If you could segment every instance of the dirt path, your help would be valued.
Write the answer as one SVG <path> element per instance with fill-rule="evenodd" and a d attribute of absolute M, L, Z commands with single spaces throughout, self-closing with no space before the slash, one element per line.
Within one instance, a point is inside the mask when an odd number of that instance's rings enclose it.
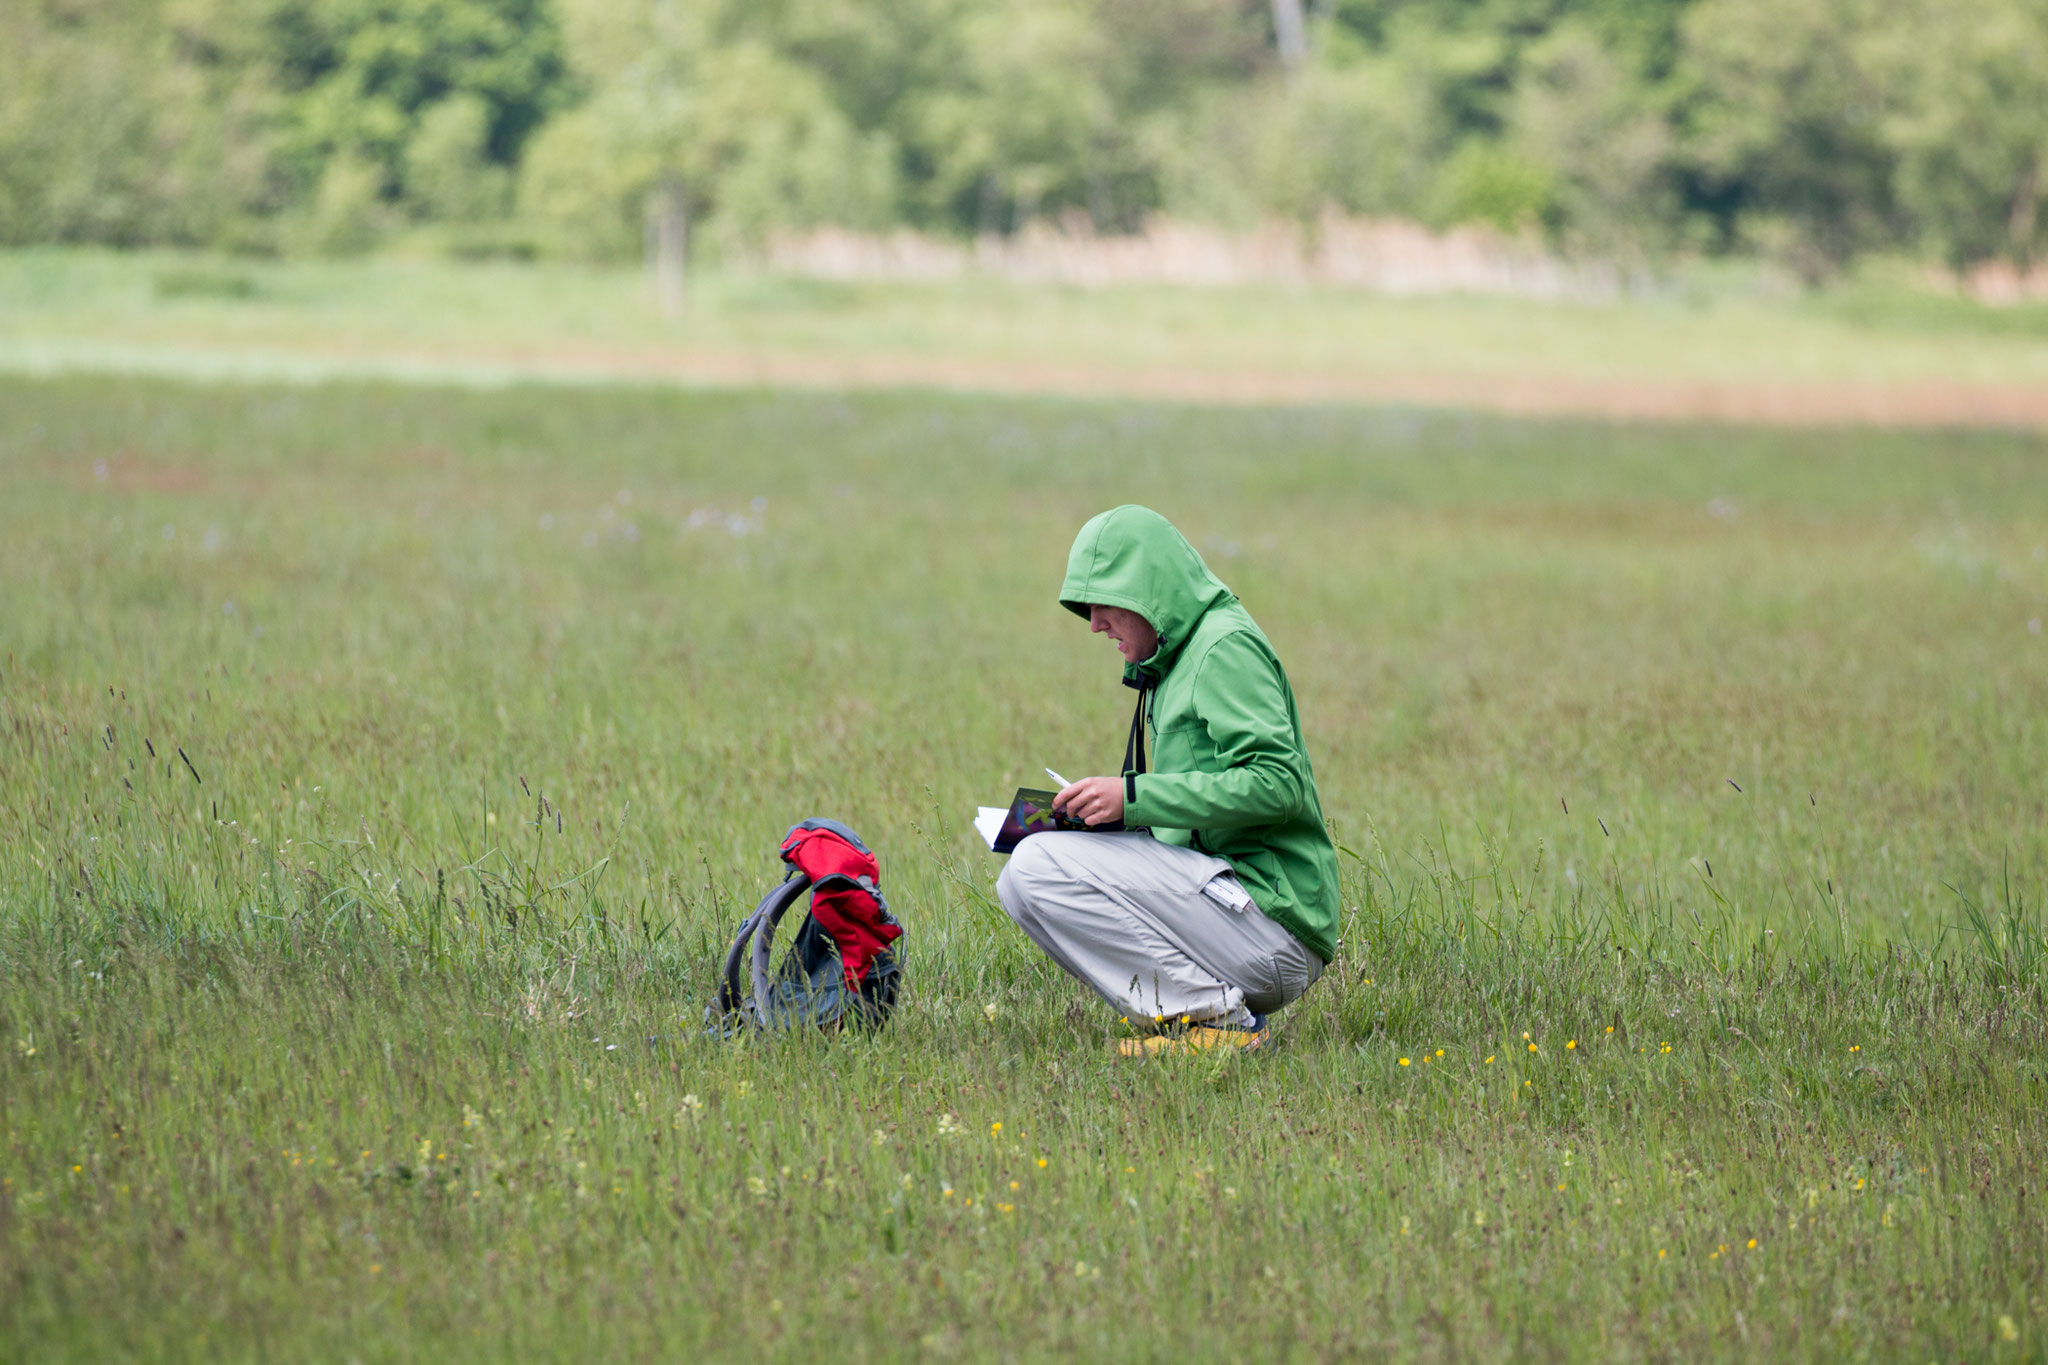
<path fill-rule="evenodd" d="M 0 355 L 0 369 L 33 372 L 139 373 L 230 380 L 383 378 L 427 383 L 664 382 L 713 387 L 762 387 L 813 390 L 920 388 L 966 393 L 1127 398 L 1222 404 L 1387 403 L 1470 409 L 1518 416 L 1719 422 L 1784 426 L 1950 427 L 2048 429 L 2048 387 L 1934 382 L 1895 384 L 1832 382 L 1751 383 L 1597 378 L 1529 373 L 1514 375 L 1118 367 L 988 357 L 586 345 L 410 348 L 348 348 L 60 345 L 30 361 Z"/>
<path fill-rule="evenodd" d="M 687 384 L 832 389 L 920 388 L 1015 395 L 1118 397 L 1233 404 L 1398 403 L 1471 409 L 1513 415 L 1642 420 L 1691 420 L 1787 426 L 2048 428 L 2048 388 L 1934 382 L 1902 385 L 1839 383 L 1756 384 L 1598 379 L 1530 373 L 1516 376 L 1119 368 L 970 357 L 580 348 L 498 357 L 515 370 L 558 377 L 670 380 Z"/>

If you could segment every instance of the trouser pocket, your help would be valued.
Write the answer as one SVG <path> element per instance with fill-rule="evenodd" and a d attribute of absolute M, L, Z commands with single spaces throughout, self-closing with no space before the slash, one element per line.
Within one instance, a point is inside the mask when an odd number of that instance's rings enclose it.
<path fill-rule="evenodd" d="M 1217 873 L 1202 885 L 1201 894 L 1214 904 L 1228 911 L 1242 915 L 1254 908 L 1254 902 L 1232 872 L 1226 870 Z"/>

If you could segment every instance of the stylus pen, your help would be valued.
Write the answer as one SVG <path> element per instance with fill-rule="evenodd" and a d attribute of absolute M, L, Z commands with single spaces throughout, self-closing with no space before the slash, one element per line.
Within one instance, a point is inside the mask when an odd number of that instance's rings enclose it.
<path fill-rule="evenodd" d="M 1048 767 L 1044 769 L 1050 778 L 1060 785 L 1062 789 L 1068 786 L 1072 785 L 1068 780 L 1058 773 Z"/>

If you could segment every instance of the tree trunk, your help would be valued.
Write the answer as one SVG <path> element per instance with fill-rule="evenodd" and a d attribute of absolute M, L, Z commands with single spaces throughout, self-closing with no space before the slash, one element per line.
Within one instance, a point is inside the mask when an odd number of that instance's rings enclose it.
<path fill-rule="evenodd" d="M 1279 58 L 1286 72 L 1291 76 L 1305 63 L 1308 53 L 1305 15 L 1302 0 L 1270 0 Z"/>
<path fill-rule="evenodd" d="M 2007 223 L 2009 240 L 2015 265 L 2023 277 L 2031 272 L 2034 258 L 2033 250 L 2037 219 L 2037 208 L 2040 192 L 2038 163 L 2030 159 L 2024 167 L 2012 197 Z"/>
<path fill-rule="evenodd" d="M 677 177 L 665 175 L 650 196 L 644 244 L 644 254 L 655 300 L 662 317 L 673 318 L 680 313 L 684 301 L 687 234 L 687 205 L 684 187 Z"/>

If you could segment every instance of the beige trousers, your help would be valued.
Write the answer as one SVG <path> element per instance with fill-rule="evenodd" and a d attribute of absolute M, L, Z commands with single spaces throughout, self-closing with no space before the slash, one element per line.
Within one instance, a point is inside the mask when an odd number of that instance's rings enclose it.
<path fill-rule="evenodd" d="M 1266 1015 L 1297 999 L 1321 974 L 1323 962 L 1251 903 L 1224 860 L 1154 839 L 1146 833 L 1095 834 L 1064 832 L 1033 835 L 1018 845 L 996 886 L 1006 912 L 1052 958 L 1134 1023 L 1232 1018 L 1243 1008 Z"/>

